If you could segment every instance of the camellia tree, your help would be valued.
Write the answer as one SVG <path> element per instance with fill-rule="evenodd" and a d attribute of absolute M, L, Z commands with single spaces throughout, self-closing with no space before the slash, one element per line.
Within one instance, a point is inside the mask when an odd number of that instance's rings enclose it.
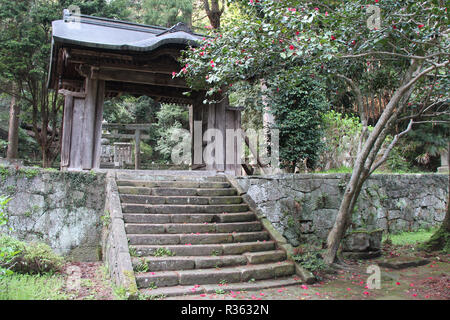
<path fill-rule="evenodd" d="M 244 81 L 254 82 L 263 79 L 273 93 L 294 89 L 284 79 L 301 75 L 313 78 L 339 81 L 351 90 L 363 128 L 361 139 L 351 177 L 345 190 L 335 223 L 329 234 L 327 242 L 328 248 L 324 258 L 329 264 L 337 262 L 337 255 L 341 240 L 350 224 L 351 216 L 364 182 L 388 157 L 389 153 L 401 136 L 405 135 L 416 125 L 431 121 L 446 124 L 449 116 L 447 96 L 441 92 L 448 84 L 447 72 L 449 63 L 448 16 L 444 1 L 387 0 L 363 1 L 326 1 L 316 2 L 256 0 L 228 1 L 240 7 L 241 14 L 222 26 L 221 33 L 213 33 L 198 46 L 186 52 L 183 59 L 184 67 L 175 76 L 185 76 L 192 89 L 207 88 L 208 100 L 213 100 L 216 93 L 227 94 L 231 92 L 233 83 Z M 362 102 L 370 91 L 387 88 L 390 93 L 381 113 L 372 130 L 368 130 L 368 118 Z M 401 132 L 395 134 L 390 144 L 379 154 L 386 139 L 400 119 L 405 123 Z M 373 87 L 374 79 L 378 79 L 379 87 Z M 277 77 L 280 72 L 288 76 Z M 311 107 L 298 105 L 299 109 Z M 383 75 L 387 81 L 379 80 Z"/>

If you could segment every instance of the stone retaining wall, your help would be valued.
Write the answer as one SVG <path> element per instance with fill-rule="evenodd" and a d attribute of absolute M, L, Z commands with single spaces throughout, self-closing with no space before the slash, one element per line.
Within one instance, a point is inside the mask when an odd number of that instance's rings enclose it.
<path fill-rule="evenodd" d="M 114 172 L 110 172 L 107 176 L 106 187 L 106 196 L 105 211 L 108 217 L 102 232 L 102 240 L 103 260 L 106 264 L 110 273 L 111 278 L 118 287 L 125 290 L 125 293 L 129 299 L 133 299 L 137 297 L 137 286 L 130 256 L 127 237 L 125 232 L 125 228 L 120 200 Z"/>
<path fill-rule="evenodd" d="M 282 174 L 284 175 L 236 177 L 236 180 L 260 214 L 266 217 L 279 232 L 294 246 L 304 242 L 315 243 L 323 243 L 334 223 L 343 193 L 351 174 Z M 448 188 L 448 175 L 440 174 L 378 174 L 372 176 L 364 185 L 356 207 L 353 219 L 354 224 L 353 229 L 364 228 L 371 230 L 379 228 L 391 233 L 403 231 L 410 231 L 439 225 L 444 218 Z"/>
<path fill-rule="evenodd" d="M 102 224 L 105 200 L 105 173 L 81 172 L 59 172 L 55 170 L 50 170 L 31 168 L 0 167 L 0 194 L 12 198 L 7 206 L 9 221 L 8 225 L 0 228 L 0 232 L 4 232 L 21 240 L 28 241 L 41 241 L 47 243 L 55 252 L 75 261 L 98 261 L 101 257 L 101 249 L 100 245 Z"/>

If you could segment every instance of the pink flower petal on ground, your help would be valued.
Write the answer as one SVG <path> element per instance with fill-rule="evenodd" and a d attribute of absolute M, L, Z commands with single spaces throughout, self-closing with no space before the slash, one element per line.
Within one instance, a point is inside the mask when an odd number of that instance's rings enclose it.
<path fill-rule="evenodd" d="M 370 293 L 366 291 L 362 293 L 365 295 L 370 295 Z"/>
<path fill-rule="evenodd" d="M 301 288 L 306 290 L 309 288 L 305 285 L 301 285 Z"/>
<path fill-rule="evenodd" d="M 280 293 L 284 291 L 281 289 L 276 290 Z"/>
<path fill-rule="evenodd" d="M 200 297 L 206 297 L 206 294 L 200 294 Z"/>
<path fill-rule="evenodd" d="M 264 296 L 265 294 L 261 292 L 260 295 L 260 296 Z"/>
<path fill-rule="evenodd" d="M 347 288 L 347 291 L 351 291 L 351 288 Z"/>
<path fill-rule="evenodd" d="M 256 296 L 252 295 L 251 297 L 254 301 L 256 298 Z"/>
<path fill-rule="evenodd" d="M 314 293 L 318 296 L 320 296 L 320 293 L 318 292 Z"/>
<path fill-rule="evenodd" d="M 414 287 L 414 284 L 412 283 L 410 283 L 410 287 Z"/>
<path fill-rule="evenodd" d="M 411 295 L 414 297 L 417 297 L 417 294 L 415 293 Z"/>
<path fill-rule="evenodd" d="M 396 282 L 396 285 L 400 285 L 400 282 Z"/>

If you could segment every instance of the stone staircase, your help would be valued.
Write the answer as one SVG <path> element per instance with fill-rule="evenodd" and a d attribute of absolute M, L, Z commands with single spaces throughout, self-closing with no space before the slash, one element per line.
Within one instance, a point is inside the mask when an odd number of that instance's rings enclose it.
<path fill-rule="evenodd" d="M 295 267 L 293 262 L 286 260 L 286 253 L 281 250 L 253 213 L 224 176 L 198 176 L 154 175 L 138 177 L 118 177 L 117 181 L 132 263 L 138 287 L 143 294 L 170 296 L 216 292 L 216 290 L 252 290 L 297 284 L 298 280 L 295 276 Z"/>

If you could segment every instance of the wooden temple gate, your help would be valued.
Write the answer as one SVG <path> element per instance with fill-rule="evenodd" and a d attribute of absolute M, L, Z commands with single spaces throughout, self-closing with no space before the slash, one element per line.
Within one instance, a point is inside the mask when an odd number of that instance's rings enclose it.
<path fill-rule="evenodd" d="M 82 15 L 74 21 L 69 12 L 65 9 L 64 20 L 53 21 L 52 53 L 49 80 L 49 87 L 64 95 L 65 99 L 61 147 L 61 170 L 87 170 L 99 168 L 100 164 L 103 104 L 105 99 L 126 93 L 134 95 L 146 95 L 160 102 L 189 105 L 192 148 L 192 169 L 224 171 L 238 175 L 242 172 L 237 147 L 230 144 L 235 137 L 226 142 L 226 129 L 241 129 L 240 109 L 230 108 L 227 97 L 221 99 L 219 103 L 207 105 L 203 104 L 205 91 L 194 91 L 188 96 L 183 93 L 190 90 L 183 78 L 172 78 L 172 72 L 182 69 L 178 61 L 181 51 L 190 45 L 195 45 L 201 36 L 193 34 L 184 24 L 178 24 L 170 29 Z M 207 129 L 217 129 L 223 137 L 223 142 L 216 145 L 214 163 L 207 163 L 202 157 L 207 144 L 202 138 Z M 227 156 L 227 150 L 233 150 L 233 157 Z"/>

